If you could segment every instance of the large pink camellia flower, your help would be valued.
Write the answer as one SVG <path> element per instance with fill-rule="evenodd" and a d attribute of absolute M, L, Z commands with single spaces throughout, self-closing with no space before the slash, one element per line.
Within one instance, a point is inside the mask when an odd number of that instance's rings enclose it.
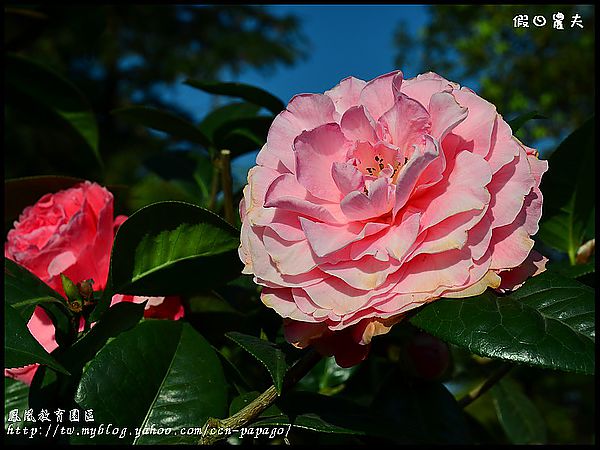
<path fill-rule="evenodd" d="M 286 340 L 301 348 L 311 344 L 324 354 L 334 354 L 339 365 L 350 366 L 366 358 L 372 336 L 387 332 L 406 312 L 441 297 L 464 297 L 476 295 L 491 287 L 505 292 L 522 284 L 527 277 L 544 270 L 546 259 L 531 249 L 542 210 L 541 176 L 547 169 L 547 162 L 538 160 L 536 151 L 519 142 L 494 106 L 471 91 L 430 72 L 405 81 L 400 70 L 366 82 L 349 76 L 324 94 L 298 94 L 274 120 L 266 142 L 249 174 L 240 208 L 242 222 L 240 256 L 245 265 L 244 273 L 254 274 L 254 281 L 263 286 L 261 300 L 284 318 Z"/>
<path fill-rule="evenodd" d="M 9 233 L 5 245 L 5 256 L 26 268 L 58 292 L 65 296 L 60 276 L 62 272 L 75 283 L 92 278 L 95 291 L 105 288 L 108 277 L 111 250 L 117 227 L 126 220 L 126 216 L 113 217 L 113 196 L 109 191 L 95 183 L 87 181 L 68 189 L 44 196 L 32 206 L 25 208 Z M 148 300 L 144 316 L 177 320 L 184 315 L 183 307 L 178 297 L 140 297 L 118 294 L 113 297 L 111 305 L 123 301 L 140 303 Z M 42 308 L 37 306 L 27 325 L 32 334 L 49 353 L 58 347 L 55 337 L 55 330 L 51 320 Z M 30 384 L 38 365 L 34 364 L 25 367 L 5 370 L 5 375 Z"/>

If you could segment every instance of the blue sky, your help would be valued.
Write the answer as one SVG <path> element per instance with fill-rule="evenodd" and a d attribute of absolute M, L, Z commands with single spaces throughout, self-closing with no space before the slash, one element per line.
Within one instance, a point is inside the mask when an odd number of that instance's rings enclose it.
<path fill-rule="evenodd" d="M 225 73 L 223 80 L 236 81 L 258 86 L 276 95 L 286 103 L 295 95 L 301 93 L 321 93 L 335 86 L 339 81 L 348 76 L 369 80 L 387 72 L 398 69 L 402 70 L 407 78 L 417 75 L 417 66 L 409 64 L 405 67 L 396 67 L 394 61 L 398 51 L 394 44 L 394 33 L 401 22 L 405 21 L 411 33 L 417 33 L 429 20 L 427 5 L 268 5 L 267 9 L 274 15 L 294 14 L 299 18 L 301 30 L 309 39 L 307 57 L 291 67 L 279 67 L 268 74 L 263 74 L 256 70 L 245 70 L 235 79 Z M 165 100 L 172 101 L 191 113 L 195 120 L 199 122 L 211 108 L 211 96 L 180 83 L 164 90 Z M 235 189 L 245 184 L 247 171 L 255 162 L 256 152 L 251 152 L 232 161 L 232 171 Z"/>
<path fill-rule="evenodd" d="M 394 33 L 402 19 L 406 21 L 410 33 L 416 33 L 428 20 L 428 7 L 424 5 L 267 5 L 267 9 L 274 15 L 295 14 L 299 19 L 303 34 L 309 38 L 309 50 L 306 60 L 300 60 L 294 67 L 280 67 L 265 76 L 256 70 L 246 70 L 235 79 L 225 74 L 225 80 L 243 82 L 261 87 L 279 97 L 287 103 L 293 95 L 300 93 L 321 93 L 333 87 L 342 79 L 350 75 L 367 80 L 399 68 L 394 65 L 397 50 L 393 43 Z M 208 95 L 180 83 L 174 87 L 165 90 L 165 97 L 176 102 L 199 120 L 210 110 L 210 99 Z M 400 68 L 408 78 L 416 75 L 416 67 L 410 66 Z"/>

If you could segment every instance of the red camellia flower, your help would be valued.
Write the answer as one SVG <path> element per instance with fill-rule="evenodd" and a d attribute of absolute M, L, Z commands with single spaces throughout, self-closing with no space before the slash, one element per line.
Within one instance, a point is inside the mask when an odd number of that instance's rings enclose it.
<path fill-rule="evenodd" d="M 240 207 L 242 222 L 240 254 L 245 273 L 253 274 L 255 282 L 263 286 L 261 299 L 284 318 L 286 339 L 298 347 L 313 345 L 324 354 L 334 354 L 340 366 L 354 365 L 366 357 L 372 337 L 386 332 L 408 311 L 441 297 L 464 297 L 477 295 L 489 287 L 506 292 L 522 284 L 527 277 L 544 270 L 546 259 L 531 249 L 542 210 L 541 178 L 548 163 L 537 158 L 537 152 L 519 142 L 494 106 L 470 90 L 431 72 L 406 80 L 399 70 L 366 82 L 349 76 L 324 94 L 298 94 L 275 119 L 249 176 Z"/>
<path fill-rule="evenodd" d="M 25 209 L 8 234 L 5 246 L 5 256 L 31 271 L 55 290 L 64 295 L 60 274 L 64 274 L 75 283 L 89 279 L 94 279 L 93 289 L 101 290 L 105 287 L 108 276 L 111 250 L 117 227 L 126 220 L 125 216 L 113 217 L 113 195 L 106 189 L 97 184 L 87 181 L 73 187 L 53 194 L 46 194 L 35 204 Z M 179 320 L 183 315 L 183 308 L 178 297 L 139 297 L 119 294 L 113 297 L 111 305 L 123 301 L 140 303 L 148 300 L 144 316 Z M 49 352 L 57 348 L 54 326 L 44 310 L 38 305 L 28 323 L 28 328 L 41 345 Z M 21 368 L 4 370 L 6 375 L 30 384 L 38 365 L 34 364 Z"/>

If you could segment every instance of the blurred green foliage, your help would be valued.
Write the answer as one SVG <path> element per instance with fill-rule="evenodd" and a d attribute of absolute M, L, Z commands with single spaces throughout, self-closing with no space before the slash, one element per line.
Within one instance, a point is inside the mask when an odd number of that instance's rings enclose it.
<path fill-rule="evenodd" d="M 57 6 L 48 4 L 36 6 L 5 6 L 5 51 L 23 56 L 40 63 L 72 82 L 88 100 L 97 119 L 100 137 L 99 152 L 106 165 L 103 172 L 93 157 L 84 150 L 81 137 L 65 132 L 65 124 L 45 111 L 11 92 L 5 106 L 5 148 L 12 150 L 5 152 L 5 177 L 12 178 L 34 175 L 53 174 L 73 175 L 109 184 L 142 182 L 139 192 L 154 182 L 153 190 L 159 192 L 172 182 L 153 175 L 143 180 L 148 171 L 140 162 L 175 146 L 176 141 L 157 133 L 150 133 L 140 124 L 132 125 L 110 113 L 115 109 L 134 103 L 167 109 L 190 120 L 189 114 L 163 97 L 164 88 L 187 79 L 214 80 L 250 67 L 265 71 L 274 70 L 277 66 L 294 64 L 306 54 L 307 39 L 300 33 L 298 20 L 292 15 L 274 16 L 263 6 L 239 5 L 186 5 L 144 6 L 129 5 L 79 6 Z M 180 186 L 167 186 L 168 191 L 178 191 Z M 202 155 L 204 151 L 196 146 L 193 153 Z M 185 199 L 187 194 L 181 193 L 176 198 Z M 134 206 L 141 206 L 138 195 Z M 202 197 L 196 197 L 196 202 L 201 203 Z"/>
<path fill-rule="evenodd" d="M 398 27 L 395 38 L 398 49 L 396 60 L 398 67 L 417 61 L 417 72 L 434 71 L 451 80 L 468 85 L 467 80 L 479 82 L 478 94 L 497 106 L 499 112 L 507 117 L 535 110 L 546 116 L 548 120 L 532 121 L 517 134 L 531 145 L 537 140 L 551 139 L 553 143 L 578 126 L 594 112 L 595 75 L 595 7 L 591 5 L 477 5 L 440 5 L 430 5 L 430 20 L 417 36 L 408 35 L 405 22 Z M 528 16 L 529 28 L 514 28 L 513 17 L 523 14 Z M 563 30 L 554 29 L 552 15 L 558 12 L 564 13 Z M 584 28 L 571 27 L 572 17 L 578 13 Z M 540 14 L 546 18 L 545 26 L 535 26 L 532 19 Z"/>

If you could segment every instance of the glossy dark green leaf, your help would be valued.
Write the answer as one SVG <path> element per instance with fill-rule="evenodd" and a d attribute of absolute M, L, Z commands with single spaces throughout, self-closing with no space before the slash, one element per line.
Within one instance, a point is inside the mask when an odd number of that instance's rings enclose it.
<path fill-rule="evenodd" d="M 546 444 L 546 426 L 542 417 L 537 407 L 519 389 L 518 385 L 512 380 L 508 378 L 504 378 L 491 389 L 494 404 L 498 417 L 499 421 L 511 443 L 516 444 Z"/>
<path fill-rule="evenodd" d="M 42 64 L 15 54 L 7 54 L 5 58 L 5 78 L 7 86 L 29 97 L 42 107 L 52 111 L 70 124 L 73 130 L 82 137 L 94 154 L 100 164 L 102 164 L 98 148 L 98 130 L 94 113 L 84 96 L 75 85 L 57 73 Z"/>
<path fill-rule="evenodd" d="M 84 364 L 91 360 L 95 355 L 106 343 L 110 339 L 116 337 L 121 333 L 132 328 L 143 318 L 145 303 L 121 302 L 110 307 L 98 322 L 80 339 L 63 354 L 59 356 L 59 360 L 70 370 L 73 371 L 82 369 Z"/>
<path fill-rule="evenodd" d="M 149 320 L 141 323 L 133 329 L 123 333 L 107 344 L 84 370 L 75 399 L 82 408 L 94 410 L 94 418 L 99 423 L 110 423 L 133 430 L 154 426 L 158 428 L 173 428 L 172 434 L 132 434 L 120 440 L 117 436 L 96 436 L 94 443 L 142 444 L 191 444 L 198 441 L 198 436 L 180 434 L 178 430 L 191 427 L 201 427 L 209 417 L 224 417 L 227 411 L 227 390 L 220 363 L 209 343 L 188 324 L 180 321 L 158 320 Z M 76 442 L 85 441 L 85 437 L 79 437 Z"/>
<path fill-rule="evenodd" d="M 5 430 L 9 430 L 11 426 L 14 431 L 18 427 L 22 428 L 30 425 L 22 419 L 24 419 L 24 411 L 29 408 L 28 398 L 29 392 L 29 385 L 19 381 L 6 377 L 4 379 L 4 390 L 5 394 L 4 401 L 4 418 Z M 14 434 L 9 432 L 5 432 L 4 439 L 4 444 L 31 444 L 31 438 Z M 15 420 L 14 413 L 15 409 L 19 420 Z"/>
<path fill-rule="evenodd" d="M 5 232 L 12 227 L 14 222 L 26 207 L 33 205 L 43 196 L 48 193 L 52 193 L 72 187 L 85 180 L 79 178 L 62 176 L 35 176 L 5 180 L 5 189 L 4 196 Z"/>
<path fill-rule="evenodd" d="M 574 264 L 577 250 L 582 243 L 595 209 L 595 126 L 593 116 L 565 139 L 553 153 L 548 160 L 549 166 L 548 172 L 543 176 L 540 188 L 544 196 L 543 211 L 538 237 L 546 244 L 556 249 L 567 253 L 572 264 Z"/>
<path fill-rule="evenodd" d="M 410 319 L 412 323 L 443 340 L 465 348 L 478 355 L 528 364 L 536 366 L 590 374 L 594 374 L 595 358 L 595 301 L 593 289 L 576 281 L 546 270 L 543 274 L 532 278 L 509 296 L 498 296 L 489 291 L 479 296 L 461 299 L 441 299 L 426 306 Z"/>
<path fill-rule="evenodd" d="M 225 335 L 238 344 L 265 366 L 270 374 L 277 390 L 280 394 L 283 387 L 284 378 L 290 366 L 285 353 L 275 344 L 265 340 L 255 337 L 236 332 L 230 332 Z"/>
<path fill-rule="evenodd" d="M 23 267 L 5 257 L 5 302 L 17 310 L 26 323 L 31 317 L 37 305 L 43 308 L 55 327 L 55 338 L 60 347 L 68 345 L 74 338 L 74 332 L 70 323 L 71 313 L 67 308 L 64 298 L 36 276 Z"/>
<path fill-rule="evenodd" d="M 206 148 L 210 147 L 210 140 L 199 128 L 186 120 L 172 113 L 154 108 L 142 106 L 129 106 L 113 110 L 112 113 L 118 117 L 133 123 L 145 126 L 152 129 L 165 132 L 176 138 L 182 139 L 199 144 Z"/>
<path fill-rule="evenodd" d="M 237 97 L 268 109 L 275 114 L 281 112 L 285 107 L 284 103 L 278 98 L 263 89 L 243 83 L 233 82 L 222 82 L 204 81 L 189 79 L 184 82 L 185 84 L 204 91 L 213 94 Z"/>
<path fill-rule="evenodd" d="M 26 384 L 20 381 L 5 377 L 4 382 L 5 386 L 4 390 L 5 394 L 4 402 L 5 414 L 4 412 L 5 424 L 11 423 L 8 419 L 10 411 L 16 409 L 20 418 L 23 419 L 23 413 L 28 407 L 28 398 L 29 386 Z M 19 424 L 17 421 L 15 425 Z"/>
<path fill-rule="evenodd" d="M 68 371 L 51 356 L 45 350 L 30 333 L 25 322 L 19 312 L 5 302 L 4 308 L 5 342 L 4 347 L 5 351 L 4 360 L 5 368 L 19 368 L 31 364 L 37 363 L 46 365 L 60 372 L 68 374 Z"/>
<path fill-rule="evenodd" d="M 508 125 L 512 128 L 513 134 L 517 132 L 524 124 L 531 120 L 536 119 L 544 119 L 548 118 L 542 115 L 541 115 L 536 111 L 531 111 L 520 115 L 509 121 L 508 120 Z"/>
<path fill-rule="evenodd" d="M 50 287 L 31 272 L 7 258 L 5 258 L 5 273 L 4 277 L 5 289 L 5 302 L 17 310 L 25 321 L 28 321 L 37 305 L 43 303 L 59 303 L 66 306 L 65 301 L 61 295 Z"/>
<path fill-rule="evenodd" d="M 136 211 L 120 228 L 115 238 L 112 254 L 110 279 L 113 293 L 159 296 L 198 292 L 228 281 L 239 275 L 242 267 L 236 252 L 239 245 L 239 231 L 234 228 L 212 212 L 191 204 L 180 202 L 159 202 Z"/>

